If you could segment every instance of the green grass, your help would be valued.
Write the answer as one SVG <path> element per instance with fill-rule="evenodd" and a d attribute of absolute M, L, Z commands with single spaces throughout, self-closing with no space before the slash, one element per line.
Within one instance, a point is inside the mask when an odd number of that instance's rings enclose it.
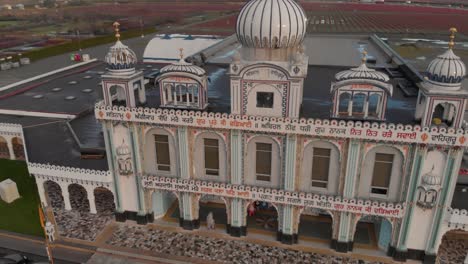
<path fill-rule="evenodd" d="M 39 60 L 44 58 L 76 51 L 79 49 L 78 40 L 54 46 L 47 47 L 30 51 L 29 52 L 23 53 L 22 57 L 29 57 L 32 61 Z M 83 49 L 100 45 L 115 42 L 115 38 L 114 35 L 110 35 L 93 38 L 80 40 L 80 45 L 82 49 Z M 126 31 L 122 33 L 122 39 L 126 39 L 140 36 L 142 32 L 139 29 L 132 30 Z M 143 29 L 143 34 L 150 34 L 156 32 L 155 27 Z"/>
<path fill-rule="evenodd" d="M 2 181 L 9 178 L 16 182 L 21 198 L 9 204 L 0 199 L 0 229 L 6 230 L 19 233 L 36 236 L 43 236 L 43 232 L 40 225 L 38 211 L 39 198 L 34 177 L 30 177 L 28 172 L 26 163 L 23 161 L 13 161 L 2 159 L 0 159 L 0 181 Z"/>

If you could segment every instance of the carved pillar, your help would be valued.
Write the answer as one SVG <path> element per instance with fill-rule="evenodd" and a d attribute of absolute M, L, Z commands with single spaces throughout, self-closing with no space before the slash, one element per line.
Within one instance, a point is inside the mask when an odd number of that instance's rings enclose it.
<path fill-rule="evenodd" d="M 12 138 L 6 140 L 7 142 L 7 144 L 9 151 L 10 160 L 16 160 L 16 158 L 14 152 L 12 141 Z"/>
<path fill-rule="evenodd" d="M 237 198 L 233 198 L 230 202 L 230 206 L 231 224 L 229 228 L 228 233 L 232 236 L 238 237 L 247 235 L 246 218 L 246 210 L 245 206 L 246 202 L 244 200 Z"/>
<path fill-rule="evenodd" d="M 346 164 L 346 177 L 344 178 L 343 191 L 343 197 L 347 199 L 352 199 L 355 195 L 356 184 L 360 161 L 361 151 L 361 146 L 359 140 L 350 140 L 348 150 Z M 337 235 L 337 240 L 332 239 L 332 248 L 339 252 L 347 252 L 352 250 L 353 238 L 350 231 L 353 229 L 352 222 L 352 215 L 346 212 L 339 212 L 339 223 L 335 226 L 338 228 Z"/>
<path fill-rule="evenodd" d="M 287 191 L 294 191 L 295 189 L 296 160 L 297 138 L 296 134 L 291 136 L 287 136 L 286 140 L 285 157 L 284 189 Z M 282 222 L 278 227 L 279 228 L 277 235 L 277 239 L 283 243 L 290 244 L 297 243 L 297 233 L 294 232 L 294 207 L 290 205 L 285 205 L 280 208 L 281 212 L 277 214 L 282 216 L 277 220 Z"/>
<path fill-rule="evenodd" d="M 64 201 L 65 210 L 70 211 L 72 209 L 71 206 L 70 198 L 68 188 L 69 187 L 65 184 L 59 184 L 61 188 L 62 194 Z"/>
<path fill-rule="evenodd" d="M 87 197 L 89 202 L 90 213 L 92 214 L 96 214 L 97 213 L 95 199 L 94 193 L 94 189 L 91 187 L 87 187 L 89 188 L 86 188 L 87 193 Z"/>
<path fill-rule="evenodd" d="M 195 210 L 199 207 L 194 204 L 199 201 L 196 199 L 195 194 L 189 193 L 187 193 L 183 192 L 185 193 L 180 193 L 180 198 L 182 207 L 181 214 L 179 221 L 180 226 L 185 229 L 188 230 L 198 229 L 200 226 L 200 222 L 194 210 Z"/>
<path fill-rule="evenodd" d="M 38 189 L 39 197 L 40 195 L 40 200 L 44 208 L 48 206 L 47 200 L 45 192 L 44 183 L 44 181 L 40 180 L 36 177 L 36 184 Z"/>

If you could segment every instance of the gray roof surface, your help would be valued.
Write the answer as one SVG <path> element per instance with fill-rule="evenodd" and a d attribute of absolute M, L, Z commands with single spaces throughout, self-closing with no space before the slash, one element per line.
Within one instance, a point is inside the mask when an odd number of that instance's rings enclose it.
<path fill-rule="evenodd" d="M 81 153 L 90 150 L 100 150 L 101 154 L 105 148 L 100 124 L 95 120 L 93 112 L 95 102 L 101 99 L 100 75 L 105 71 L 106 65 L 100 61 L 89 64 L 16 87 L 0 93 L 0 109 L 18 110 L 73 114 L 78 116 L 73 120 L 61 120 L 49 118 L 0 115 L 0 122 L 13 123 L 18 123 L 24 126 L 26 144 L 30 161 L 33 162 L 92 169 L 104 170 L 108 169 L 106 158 L 95 160 L 81 159 Z M 344 41 L 343 46 L 351 45 L 348 51 L 353 55 L 321 65 L 310 65 L 304 87 L 304 96 L 301 117 L 312 118 L 330 118 L 330 112 L 332 105 L 330 87 L 336 73 L 357 66 L 359 62 L 359 49 L 363 46 L 370 45 L 371 55 L 381 53 L 371 50 L 375 48 L 373 42 L 361 43 L 363 37 L 351 37 L 349 43 Z M 210 62 L 204 67 L 210 79 L 208 91 L 209 103 L 208 111 L 230 113 L 230 84 L 227 72 L 228 64 L 221 62 Z M 394 86 L 394 92 L 387 105 L 387 122 L 395 123 L 412 124 L 416 100 L 416 97 L 405 97 L 400 89 L 396 86 L 397 80 L 391 79 Z M 146 107 L 160 107 L 159 89 L 150 83 L 147 87 L 147 100 Z M 336 39 L 341 40 L 347 37 L 335 38 L 331 40 L 307 40 L 313 42 L 311 49 L 319 50 L 314 45 L 324 45 L 328 41 L 332 41 L 334 50 L 338 44 Z M 142 69 L 147 73 L 165 65 L 155 64 L 144 66 L 140 64 L 137 68 Z M 388 66 L 381 62 L 386 60 L 384 56 L 377 55 L 378 68 Z M 65 100 L 65 96 L 75 96 L 75 100 Z M 53 92 L 52 88 L 62 88 L 61 92 Z M 44 98 L 34 99 L 33 96 L 41 94 Z M 83 89 L 91 89 L 92 93 L 84 93 Z M 323 56 L 316 61 L 326 60 Z M 231 51 L 236 46 L 230 45 Z M 311 55 L 318 54 L 315 50 Z M 76 80 L 76 84 L 69 83 Z"/>
<path fill-rule="evenodd" d="M 4 115 L 0 115 L 0 123 L 12 123 L 21 124 L 23 128 L 29 162 L 72 167 L 99 170 L 108 170 L 107 159 L 81 159 L 81 154 L 79 145 L 75 140 L 69 127 L 66 120 L 58 119 L 35 117 L 27 117 Z"/>

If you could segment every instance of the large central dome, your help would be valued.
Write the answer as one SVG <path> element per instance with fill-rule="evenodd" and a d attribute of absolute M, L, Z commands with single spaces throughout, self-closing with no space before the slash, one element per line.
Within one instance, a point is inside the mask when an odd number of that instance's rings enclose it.
<path fill-rule="evenodd" d="M 243 8 L 238 16 L 236 30 L 238 40 L 243 46 L 257 48 L 286 48 L 295 47 L 301 44 L 306 33 L 307 19 L 304 11 L 300 5 L 294 0 L 250 0 Z"/>

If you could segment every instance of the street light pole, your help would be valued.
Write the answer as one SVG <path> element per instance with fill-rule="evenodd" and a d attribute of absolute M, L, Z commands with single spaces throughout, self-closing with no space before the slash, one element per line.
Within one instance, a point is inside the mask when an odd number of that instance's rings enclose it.
<path fill-rule="evenodd" d="M 39 215 L 41 227 L 43 229 L 45 238 L 45 242 L 46 250 L 50 264 L 54 264 L 54 262 L 51 249 L 49 246 L 48 236 L 45 227 L 45 218 L 43 209 L 41 205 L 38 205 Z"/>

